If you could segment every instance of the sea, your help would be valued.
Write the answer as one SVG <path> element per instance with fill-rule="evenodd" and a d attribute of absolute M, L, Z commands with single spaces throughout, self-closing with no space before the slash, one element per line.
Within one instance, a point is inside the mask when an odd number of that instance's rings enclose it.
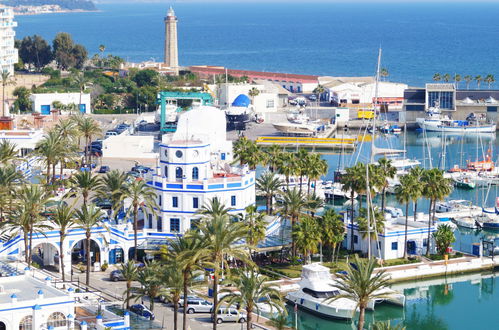
<path fill-rule="evenodd" d="M 383 49 L 382 66 L 389 71 L 388 80 L 407 83 L 412 86 L 421 86 L 431 81 L 434 73 L 470 75 L 483 75 L 492 74 L 499 79 L 499 19 L 499 3 L 483 3 L 472 1 L 465 3 L 438 2 L 434 3 L 369 3 L 344 3 L 307 1 L 286 3 L 278 2 L 240 3 L 236 2 L 212 3 L 208 1 L 173 3 L 166 1 L 159 3 L 97 4 L 99 12 L 65 13 L 15 17 L 19 25 L 16 29 L 17 39 L 37 33 L 50 41 L 60 31 L 71 33 L 75 41 L 87 47 L 90 56 L 99 52 L 99 45 L 106 45 L 105 53 L 121 56 L 128 61 L 163 60 L 164 16 L 172 3 L 178 17 L 179 59 L 180 65 L 219 65 L 237 69 L 337 76 L 374 76 L 379 46 Z"/>
<path fill-rule="evenodd" d="M 404 82 L 412 86 L 421 86 L 431 81 L 435 72 L 476 76 L 494 74 L 499 81 L 499 3 L 316 3 L 307 1 L 299 3 L 175 3 L 174 8 L 178 18 L 179 58 L 181 65 L 219 65 L 237 69 L 338 76 L 374 76 L 379 46 L 383 49 L 382 66 L 388 69 L 390 81 Z M 119 55 L 128 61 L 159 61 L 163 59 L 164 21 L 170 2 L 159 3 L 98 4 L 99 12 L 51 14 L 32 16 L 18 16 L 17 38 L 38 34 L 51 41 L 57 32 L 70 32 L 75 41 L 86 46 L 91 56 L 99 51 L 99 45 L 105 45 L 105 54 Z M 497 329 L 498 319 L 494 309 L 499 302 L 498 279 L 494 274 L 476 274 L 458 278 L 449 277 L 423 282 L 412 282 L 401 288 L 409 299 L 404 309 L 387 306 L 378 306 L 375 313 L 368 312 L 368 322 L 375 320 L 390 320 L 394 323 L 403 323 L 407 329 Z M 470 136 L 431 134 L 425 136 L 415 131 L 400 135 L 379 136 L 375 142 L 377 146 L 407 150 L 406 156 L 420 161 L 422 166 L 448 168 L 456 165 L 465 167 L 466 161 L 480 160 L 489 155 L 496 161 L 499 139 L 495 136 Z M 331 153 L 324 155 L 329 165 L 328 181 L 332 179 L 334 171 L 368 159 L 370 145 L 368 141 L 352 153 Z M 499 187 L 485 187 L 472 190 L 454 189 L 450 198 L 471 200 L 476 205 L 493 206 L 499 191 Z M 354 329 L 354 323 L 325 320 L 299 310 L 296 321 L 299 329 Z M 457 230 L 455 249 L 471 252 L 471 244 L 484 239 L 497 239 L 498 233 Z M 419 211 L 428 213 L 428 201 L 420 201 Z M 295 313 L 290 308 L 289 325 L 295 325 Z M 388 196 L 388 205 L 399 206 L 392 196 Z M 343 208 L 342 202 L 327 207 Z"/>

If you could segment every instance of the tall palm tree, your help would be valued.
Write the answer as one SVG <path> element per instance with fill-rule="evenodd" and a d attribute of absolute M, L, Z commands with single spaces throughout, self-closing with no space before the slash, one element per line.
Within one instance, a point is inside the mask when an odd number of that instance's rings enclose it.
<path fill-rule="evenodd" d="M 82 97 L 82 95 L 88 84 L 90 83 L 90 79 L 86 78 L 83 72 L 76 72 L 72 75 L 71 79 L 73 84 L 77 86 L 79 90 L 79 103 L 78 110 L 81 111 Z"/>
<path fill-rule="evenodd" d="M 138 300 L 145 297 L 149 297 L 150 310 L 153 311 L 155 299 L 161 295 L 168 295 L 168 291 L 163 287 L 164 281 L 165 267 L 154 260 L 150 262 L 146 262 L 145 267 L 144 267 L 138 271 L 136 280 L 140 283 L 141 287 L 132 287 L 131 289 L 132 295 L 131 299 Z"/>
<path fill-rule="evenodd" d="M 439 73 L 435 73 L 433 76 L 433 80 L 436 82 L 440 81 L 442 78 L 441 74 Z"/>
<path fill-rule="evenodd" d="M 316 192 L 317 182 L 322 175 L 326 175 L 328 170 L 328 164 L 326 160 L 321 158 L 320 153 L 312 153 L 307 157 L 308 169 L 308 178 L 309 178 L 308 182 L 307 193 L 310 194 L 310 187 L 312 180 L 314 183 L 314 193 Z"/>
<path fill-rule="evenodd" d="M 16 145 L 10 141 L 8 140 L 4 140 L 0 141 L 0 165 L 4 166 L 18 159 L 18 152 L 16 149 Z"/>
<path fill-rule="evenodd" d="M 494 75 L 490 74 L 489 74 L 485 77 L 484 81 L 488 84 L 488 89 L 490 89 L 492 83 L 493 84 L 495 82 L 495 78 Z"/>
<path fill-rule="evenodd" d="M 225 302 L 229 305 L 237 304 L 246 310 L 247 316 L 247 321 L 246 328 L 249 330 L 253 328 L 252 321 L 252 315 L 255 310 L 258 316 L 259 312 L 259 308 L 258 303 L 263 300 L 272 308 L 279 310 L 284 308 L 281 295 L 275 287 L 266 283 L 267 279 L 257 273 L 256 269 L 249 268 L 247 269 L 240 269 L 236 270 L 235 274 L 229 278 L 228 282 L 239 291 L 239 293 L 226 289 L 221 290 L 222 293 L 228 293 L 221 300 L 221 302 Z"/>
<path fill-rule="evenodd" d="M 99 193 L 102 186 L 102 181 L 97 175 L 93 175 L 91 171 L 79 171 L 70 178 L 69 184 L 72 188 L 68 194 L 71 196 L 75 196 L 77 192 L 81 194 L 83 199 L 83 205 L 87 205 L 91 193 Z"/>
<path fill-rule="evenodd" d="M 465 74 L 464 79 L 466 83 L 466 87 L 469 91 L 469 86 L 472 81 L 473 81 L 473 77 L 470 75 L 466 75 Z"/>
<path fill-rule="evenodd" d="M 255 87 L 253 87 L 249 90 L 248 95 L 249 95 L 251 99 L 251 103 L 254 104 L 254 98 L 260 94 L 260 91 Z"/>
<path fill-rule="evenodd" d="M 359 232 L 364 239 L 368 239 L 370 247 L 371 240 L 375 241 L 379 253 L 380 249 L 379 235 L 384 233 L 385 225 L 385 218 L 383 213 L 376 207 L 372 207 L 372 203 L 368 201 L 368 206 L 372 211 L 369 215 L 369 219 L 367 213 L 367 209 L 363 208 L 360 211 L 359 217 L 357 219 Z"/>
<path fill-rule="evenodd" d="M 132 181 L 126 185 L 121 197 L 123 199 L 130 199 L 131 203 L 131 207 L 129 207 L 126 213 L 127 217 L 133 216 L 134 242 L 134 259 L 137 260 L 137 247 L 138 225 L 138 220 L 139 210 L 142 210 L 144 214 L 149 213 L 155 214 L 159 207 L 156 201 L 157 197 L 154 189 L 147 185 L 146 181 L 139 179 Z"/>
<path fill-rule="evenodd" d="M 115 218 L 122 207 L 123 195 L 125 192 L 128 178 L 127 174 L 121 171 L 117 170 L 112 170 L 104 175 L 101 179 L 101 183 L 99 192 L 102 198 L 105 198 L 110 200 L 112 204 L 112 210 Z"/>
<path fill-rule="evenodd" d="M 274 173 L 270 172 L 264 172 L 256 181 L 256 185 L 257 191 L 261 194 L 265 196 L 266 200 L 266 211 L 268 215 L 273 215 L 273 199 L 276 193 L 280 192 L 283 185 L 281 181 Z"/>
<path fill-rule="evenodd" d="M 76 227 L 85 231 L 85 243 L 86 269 L 86 285 L 88 286 L 90 283 L 90 278 L 91 256 L 90 249 L 91 245 L 92 229 L 99 227 L 107 228 L 101 221 L 104 214 L 101 209 L 92 204 L 88 205 L 85 204 L 75 213 L 76 217 Z"/>
<path fill-rule="evenodd" d="M 250 169 L 254 170 L 264 159 L 263 153 L 262 152 L 255 141 L 250 140 L 245 137 L 240 137 L 234 144 L 234 154 L 239 162 L 241 166 L 247 164 Z"/>
<path fill-rule="evenodd" d="M 423 193 L 423 188 L 422 181 L 425 171 L 422 167 L 418 166 L 417 166 L 410 169 L 409 174 L 413 179 L 414 184 L 412 191 L 412 197 L 411 197 L 414 204 L 414 221 L 417 221 L 417 208 L 419 199 L 422 197 Z"/>
<path fill-rule="evenodd" d="M 134 261 L 130 259 L 125 263 L 122 263 L 119 268 L 123 277 L 126 282 L 126 288 L 125 292 L 126 296 L 125 303 L 126 301 L 126 309 L 129 310 L 130 308 L 130 298 L 132 283 L 132 281 L 135 281 L 137 277 L 138 269 Z"/>
<path fill-rule="evenodd" d="M 102 135 L 102 130 L 98 122 L 91 118 L 86 116 L 80 115 L 76 117 L 75 116 L 78 130 L 84 138 L 85 142 L 85 150 L 84 148 L 85 161 L 87 164 L 91 162 L 91 155 L 88 151 L 88 148 L 86 146 L 90 145 L 91 139 L 95 136 Z"/>
<path fill-rule="evenodd" d="M 193 271 L 201 269 L 207 258 L 205 248 L 205 241 L 191 232 L 187 232 L 184 236 L 179 236 L 170 240 L 167 249 L 161 251 L 162 259 L 167 263 L 174 263 L 182 273 L 182 277 L 180 282 L 182 286 L 183 296 L 188 297 L 188 290 Z M 183 330 L 188 330 L 187 307 L 187 299 L 184 299 L 183 314 Z"/>
<path fill-rule="evenodd" d="M 5 70 L 0 73 L 0 79 L 2 87 L 2 113 L 1 117 L 5 117 L 5 90 L 6 86 L 11 85 L 16 85 L 15 80 L 12 79 L 12 77 L 8 71 Z"/>
<path fill-rule="evenodd" d="M 389 75 L 389 72 L 387 68 L 382 68 L 380 72 L 380 76 L 384 78 L 385 81 L 386 79 Z"/>
<path fill-rule="evenodd" d="M 282 154 L 286 152 L 284 151 L 283 151 L 282 147 L 276 144 L 272 144 L 270 147 L 265 150 L 265 154 L 267 155 L 266 160 L 266 164 L 269 168 L 270 172 L 275 172 L 279 167 L 280 162 L 282 158 Z"/>
<path fill-rule="evenodd" d="M 449 82 L 451 79 L 451 75 L 449 73 L 445 73 L 447 74 L 444 74 L 442 78 L 444 82 Z"/>
<path fill-rule="evenodd" d="M 392 179 L 395 177 L 397 170 L 392 164 L 392 160 L 391 160 L 384 157 L 379 159 L 376 166 L 379 171 L 378 173 L 380 178 L 382 197 L 381 209 L 384 214 L 385 206 L 386 194 L 386 190 L 389 184 L 388 179 Z"/>
<path fill-rule="evenodd" d="M 225 264 L 225 269 L 230 270 L 227 264 L 226 258 L 234 258 L 246 263 L 251 264 L 248 252 L 244 245 L 236 245 L 234 244 L 244 238 L 247 234 L 247 228 L 245 224 L 241 222 L 231 222 L 228 215 L 224 215 L 204 213 L 203 218 L 195 234 L 200 240 L 204 241 L 205 246 L 203 253 L 209 256 L 209 261 L 214 269 L 213 280 L 213 319 L 216 319 L 216 311 L 219 305 L 218 296 L 218 287 L 221 267 Z M 213 329 L 216 330 L 218 324 L 213 321 Z"/>
<path fill-rule="evenodd" d="M 474 77 L 474 79 L 477 83 L 477 89 L 480 89 L 480 85 L 483 80 L 483 77 L 480 75 L 478 75 Z"/>
<path fill-rule="evenodd" d="M 290 153 L 285 152 L 280 155 L 279 163 L 278 172 L 283 175 L 285 176 L 286 184 L 286 185 L 289 190 L 289 187 L 290 177 L 295 174 L 296 170 L 296 168 L 298 165 L 298 161 L 296 155 L 293 153 Z"/>
<path fill-rule="evenodd" d="M 65 257 L 64 244 L 65 239 L 67 236 L 69 231 L 72 227 L 76 225 L 75 220 L 75 212 L 64 202 L 59 204 L 56 210 L 54 215 L 50 219 L 50 221 L 59 232 L 59 241 L 60 255 L 59 253 L 60 269 L 61 273 L 63 282 L 65 281 L 65 276 L 64 261 Z"/>
<path fill-rule="evenodd" d="M 364 184 L 362 180 L 363 174 L 365 171 L 359 162 L 358 164 L 345 170 L 346 172 L 341 178 L 342 190 L 350 193 L 350 230 L 350 249 L 353 254 L 354 248 L 354 243 L 353 239 L 354 233 L 354 199 L 355 193 L 361 192 L 364 188 L 363 186 Z"/>
<path fill-rule="evenodd" d="M 376 260 L 372 258 L 366 260 L 362 260 L 355 254 L 353 263 L 348 263 L 346 270 L 346 274 L 337 273 L 338 281 L 334 285 L 341 293 L 331 298 L 327 298 L 326 301 L 333 301 L 342 298 L 346 298 L 355 301 L 359 310 L 359 318 L 357 328 L 359 330 L 363 330 L 365 321 L 365 311 L 369 302 L 373 300 L 386 298 L 386 293 L 379 291 L 389 284 L 389 279 L 384 270 L 373 273 L 376 266 Z"/>
<path fill-rule="evenodd" d="M 317 99 L 317 103 L 320 104 L 320 97 L 325 91 L 325 89 L 323 85 L 319 84 L 313 91 L 312 93 L 316 95 Z"/>
<path fill-rule="evenodd" d="M 11 211 L 13 207 L 13 201 L 15 198 L 16 190 L 19 184 L 24 182 L 24 178 L 21 172 L 16 169 L 14 164 L 6 166 L 0 166 L 0 221 L 4 220 L 5 213 Z"/>
<path fill-rule="evenodd" d="M 408 216 L 409 204 L 412 200 L 412 190 L 414 187 L 414 178 L 409 174 L 400 177 L 400 184 L 395 187 L 395 191 L 397 202 L 401 204 L 405 204 L 405 215 L 404 238 L 404 258 L 407 258 L 407 245 L 408 223 Z"/>
<path fill-rule="evenodd" d="M 436 243 L 436 247 L 439 254 L 442 255 L 446 254 L 448 249 L 452 243 L 456 241 L 453 229 L 448 224 L 444 224 L 444 225 L 439 226 L 437 230 L 433 235 L 434 238 Z"/>
<path fill-rule="evenodd" d="M 456 85 L 456 88 L 459 88 L 459 83 L 461 82 L 462 78 L 460 74 L 455 74 L 454 77 L 454 81 Z"/>
<path fill-rule="evenodd" d="M 252 249 L 256 247 L 260 241 L 264 240 L 266 235 L 266 229 L 265 214 L 258 212 L 255 205 L 250 205 L 245 208 L 245 214 L 240 216 L 240 220 L 247 225 L 247 231 L 246 240 L 250 254 L 252 256 Z"/>
<path fill-rule="evenodd" d="M 54 183 L 55 173 L 52 173 L 51 170 L 55 171 L 55 167 L 60 156 L 65 151 L 62 144 L 61 137 L 58 132 L 54 130 L 50 130 L 43 138 L 42 140 L 37 143 L 36 150 L 36 154 L 43 158 L 43 162 L 45 163 L 46 167 L 46 181 L 47 185 Z"/>
<path fill-rule="evenodd" d="M 307 205 L 308 200 L 298 189 L 295 188 L 288 190 L 284 193 L 283 198 L 281 213 L 291 221 L 291 228 L 293 229 L 295 225 L 298 221 L 299 217 L 303 210 Z M 295 257 L 296 253 L 295 241 L 292 236 L 292 256 Z"/>
<path fill-rule="evenodd" d="M 180 298 L 183 291 L 183 284 L 184 278 L 182 269 L 179 264 L 179 261 L 174 260 L 163 267 L 163 271 L 161 275 L 162 282 L 165 287 L 165 291 L 166 295 L 173 305 L 174 320 L 173 329 L 177 330 L 178 322 L 178 310 Z M 187 299 L 184 298 L 184 315 L 186 315 L 186 311 Z M 185 294 L 184 297 L 188 297 Z"/>
<path fill-rule="evenodd" d="M 300 193 L 302 192 L 303 180 L 304 176 L 308 176 L 309 170 L 309 165 L 308 160 L 309 154 L 307 150 L 303 148 L 300 148 L 296 154 L 297 163 L 296 172 L 295 174 L 298 175 L 299 179 L 299 189 Z"/>
<path fill-rule="evenodd" d="M 333 262 L 336 249 L 339 243 L 340 243 L 344 240 L 345 230 L 345 226 L 340 217 L 335 211 L 334 209 L 327 209 L 324 213 L 320 218 L 319 223 L 321 234 L 321 240 L 323 245 L 329 245 L 332 249 L 331 258 L 331 262 Z"/>
<path fill-rule="evenodd" d="M 296 249 L 302 253 L 304 257 L 303 263 L 306 264 L 310 261 L 309 259 L 310 255 L 316 253 L 318 249 L 318 245 L 321 241 L 320 228 L 314 218 L 303 214 L 300 218 L 300 222 L 295 226 L 293 228 L 292 233 L 293 239 L 296 245 Z"/>
<path fill-rule="evenodd" d="M 426 255 L 429 256 L 430 252 L 431 227 L 433 222 L 432 220 L 435 216 L 436 206 L 436 201 L 443 199 L 451 193 L 452 189 L 451 183 L 449 179 L 444 178 L 444 171 L 434 168 L 425 171 L 422 179 L 423 185 L 423 196 L 430 200 L 428 226 L 427 248 Z"/>
<path fill-rule="evenodd" d="M 226 207 L 224 203 L 217 197 L 215 197 L 211 199 L 200 208 L 197 213 L 205 217 L 211 218 L 216 217 L 221 217 L 228 216 L 232 208 Z"/>

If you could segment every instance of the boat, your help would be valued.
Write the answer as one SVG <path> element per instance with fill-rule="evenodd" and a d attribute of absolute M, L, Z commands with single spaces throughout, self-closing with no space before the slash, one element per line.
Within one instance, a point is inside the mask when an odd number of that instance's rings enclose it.
<path fill-rule="evenodd" d="M 467 216 L 465 217 L 457 217 L 452 219 L 453 223 L 455 223 L 457 226 L 470 229 L 477 229 L 478 227 L 475 218 Z"/>
<path fill-rule="evenodd" d="M 439 107 L 439 103 L 437 100 L 434 107 L 430 107 L 426 112 L 426 116 L 423 118 L 416 118 L 416 121 L 420 128 L 428 132 L 438 132 L 461 133 L 463 134 L 468 133 L 496 133 L 496 124 L 485 122 L 485 118 L 478 118 L 472 113 L 464 120 L 453 120 L 448 116 L 443 114 Z"/>
<path fill-rule="evenodd" d="M 332 278 L 329 268 L 316 263 L 303 266 L 302 271 L 302 277 L 299 283 L 299 290 L 290 292 L 286 296 L 286 300 L 299 308 L 322 317 L 336 319 L 350 320 L 354 317 L 357 310 L 357 302 L 346 298 L 341 298 L 334 300 L 327 300 L 327 298 L 332 298 L 342 293 L 335 285 L 338 280 Z M 405 305 L 405 295 L 385 287 L 378 290 L 385 293 L 388 298 L 381 300 L 373 300 L 368 302 L 368 309 L 373 309 L 377 303 L 386 302 L 401 306 Z"/>
<path fill-rule="evenodd" d="M 479 209 L 479 207 L 477 206 L 473 206 L 471 202 L 466 200 L 451 200 L 447 201 L 437 201 L 435 207 L 435 209 L 437 213 L 453 212 L 468 212 L 473 209 Z"/>
<path fill-rule="evenodd" d="M 252 108 L 250 98 L 244 94 L 240 94 L 232 103 L 230 107 L 226 108 L 225 111 L 227 122 L 227 129 L 233 129 L 244 130 L 247 123 L 251 121 L 252 117 L 254 117 L 254 112 Z"/>
<path fill-rule="evenodd" d="M 292 135 L 300 135 L 315 136 L 325 125 L 321 123 L 301 123 L 281 122 L 279 123 L 274 123 L 273 125 L 276 130 L 282 133 Z"/>
<path fill-rule="evenodd" d="M 393 125 L 391 125 L 387 123 L 384 124 L 384 125 L 379 128 L 380 132 L 386 134 L 400 134 L 402 131 L 401 127 L 395 124 Z"/>
<path fill-rule="evenodd" d="M 340 182 L 336 182 L 326 186 L 324 188 L 324 194 L 326 201 L 329 201 L 341 199 L 350 199 L 351 195 L 350 191 L 347 191 L 343 190 L 343 186 Z M 358 193 L 354 192 L 354 199 L 358 197 Z"/>
<path fill-rule="evenodd" d="M 454 184 L 457 188 L 466 189 L 473 189 L 476 187 L 476 183 L 466 176 L 459 176 L 459 177 L 452 179 L 454 180 Z"/>
<path fill-rule="evenodd" d="M 467 162 L 467 169 L 473 171 L 492 171 L 494 168 L 494 163 L 491 158 L 490 153 L 490 149 L 489 151 L 485 157 L 485 159 L 481 161 L 469 162 Z"/>
<path fill-rule="evenodd" d="M 491 230 L 499 230 L 499 216 L 497 216 L 496 210 L 492 211 L 484 209 L 484 214 L 475 217 L 476 222 L 481 228 Z"/>

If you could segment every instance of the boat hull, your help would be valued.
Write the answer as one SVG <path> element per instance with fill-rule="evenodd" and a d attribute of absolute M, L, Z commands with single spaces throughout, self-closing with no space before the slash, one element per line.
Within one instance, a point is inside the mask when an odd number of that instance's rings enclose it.
<path fill-rule="evenodd" d="M 355 316 L 356 310 L 355 308 L 338 308 L 329 306 L 320 302 L 301 298 L 290 293 L 285 297 L 288 303 L 293 306 L 296 304 L 298 308 L 306 311 L 315 315 L 325 318 L 333 319 L 338 320 L 351 320 Z"/>
<path fill-rule="evenodd" d="M 420 128 L 428 132 L 439 132 L 460 133 L 464 134 L 465 133 L 495 133 L 497 128 L 495 124 L 475 126 L 469 125 L 471 126 L 452 126 L 442 125 L 441 121 L 435 120 L 425 120 L 418 117 L 417 122 Z"/>

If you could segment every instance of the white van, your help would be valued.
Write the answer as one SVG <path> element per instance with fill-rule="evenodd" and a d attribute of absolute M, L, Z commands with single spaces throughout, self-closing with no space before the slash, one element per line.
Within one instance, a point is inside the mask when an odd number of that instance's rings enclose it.
<path fill-rule="evenodd" d="M 230 307 L 232 308 L 221 308 L 217 311 L 216 320 L 213 320 L 213 315 L 212 317 L 212 321 L 216 321 L 217 325 L 218 324 L 225 322 L 233 322 L 242 323 L 246 322 L 247 318 L 247 314 L 243 311 L 238 311 L 237 309 Z"/>

